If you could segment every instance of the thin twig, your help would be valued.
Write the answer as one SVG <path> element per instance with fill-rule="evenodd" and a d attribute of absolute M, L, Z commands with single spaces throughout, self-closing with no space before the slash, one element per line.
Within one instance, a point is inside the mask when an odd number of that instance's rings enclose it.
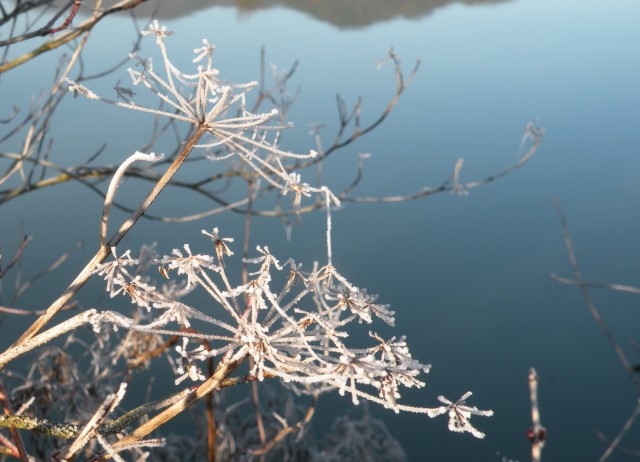
<path fill-rule="evenodd" d="M 71 41 L 92 28 L 104 17 L 117 12 L 134 8 L 146 0 L 123 0 L 106 10 L 99 12 L 89 19 L 80 24 L 76 29 L 68 31 L 57 37 L 47 42 L 35 49 L 19 57 L 0 66 L 0 74 L 16 67 L 44 53 L 57 48 Z"/>
<path fill-rule="evenodd" d="M 577 261 L 570 236 L 565 216 L 559 200 L 556 197 L 555 204 L 560 218 L 565 245 L 568 255 L 569 261 L 573 271 L 575 279 L 585 301 L 594 319 L 607 338 L 609 342 L 612 346 L 619 360 L 627 372 L 630 380 L 640 394 L 640 385 L 633 369 L 624 352 L 604 321 L 594 303 L 582 277 Z"/>
<path fill-rule="evenodd" d="M 20 458 L 20 456 L 17 448 L 7 437 L 0 433 L 0 455 L 7 455 L 12 456 L 16 458 Z"/>
<path fill-rule="evenodd" d="M 49 34 L 58 31 L 51 26 L 70 8 L 73 8 L 68 19 L 69 22 L 65 21 L 66 27 L 56 28 L 60 30 L 68 27 L 71 21 L 76 14 L 80 4 L 80 0 L 68 0 L 66 4 L 54 14 L 48 22 L 43 26 L 30 32 L 4 40 L 0 41 L 0 47 L 4 47 L 24 41 L 35 37 L 48 35 Z M 13 12 L 20 11 L 17 7 Z M 49 2 L 51 0 L 44 0 Z"/>
<path fill-rule="evenodd" d="M 259 449 L 251 452 L 254 455 L 263 456 L 273 449 L 274 446 L 292 432 L 302 430 L 311 420 L 314 414 L 318 401 L 318 397 L 315 395 L 305 414 L 304 418 L 292 426 L 286 426 L 282 429 L 270 440 Z"/>
<path fill-rule="evenodd" d="M 0 252 L 0 278 L 7 274 L 11 269 L 18 261 L 21 257 L 26 248 L 26 247 L 31 240 L 31 236 L 24 236 L 16 252 L 11 260 L 6 267 L 2 268 L 2 256 Z"/>
<path fill-rule="evenodd" d="M 0 306 L 0 312 L 8 314 L 19 315 L 36 316 L 40 316 L 46 312 L 43 310 L 29 310 Z M 62 308 L 62 310 L 66 310 L 73 309 L 77 308 L 78 305 L 76 301 L 69 303 Z"/>
<path fill-rule="evenodd" d="M 78 11 L 82 0 L 73 0 L 73 5 L 69 14 L 61 26 L 49 30 L 48 33 L 53 34 L 68 28 L 75 17 Z"/>
<path fill-rule="evenodd" d="M 83 248 L 83 242 L 79 241 L 69 250 L 56 259 L 51 265 L 32 276 L 28 280 L 21 284 L 16 288 L 14 296 L 13 295 L 14 302 L 26 291 L 30 288 L 32 284 L 41 278 L 55 271 L 61 265 L 76 251 Z M 67 309 L 72 304 L 67 304 Z"/>
<path fill-rule="evenodd" d="M 620 446 L 617 446 L 616 449 L 617 452 L 621 453 L 640 459 L 640 450 L 632 449 Z M 599 430 L 594 430 L 596 437 L 608 445 L 612 442 Z"/>
<path fill-rule="evenodd" d="M 640 399 L 639 399 L 633 412 L 629 417 L 618 434 L 616 436 L 611 442 L 599 460 L 599 462 L 604 462 L 613 452 L 617 447 L 626 433 L 634 422 L 636 418 L 640 415 Z"/>
<path fill-rule="evenodd" d="M 425 198 L 429 196 L 445 192 L 456 192 L 464 194 L 469 190 L 489 184 L 509 174 L 525 165 L 533 156 L 536 153 L 542 142 L 543 130 L 534 128 L 536 132 L 533 143 L 527 152 L 515 163 L 505 168 L 499 172 L 479 180 L 463 183 L 457 181 L 461 166 L 460 160 L 458 161 L 451 176 L 439 186 L 434 188 L 425 187 L 420 190 L 410 194 L 378 197 L 354 197 L 341 194 L 337 197 L 344 202 L 382 203 L 403 202 Z M 528 123 L 527 127 L 531 127 Z"/>
<path fill-rule="evenodd" d="M 636 294 L 640 294 L 640 288 L 632 286 L 625 285 L 613 283 L 592 282 L 584 281 L 582 283 L 585 287 L 596 288 L 603 288 L 612 290 L 616 291 L 625 292 Z M 568 285 L 574 285 L 579 286 L 580 284 L 578 281 L 571 279 L 561 277 L 552 272 L 550 275 L 550 277 L 560 283 Z"/>

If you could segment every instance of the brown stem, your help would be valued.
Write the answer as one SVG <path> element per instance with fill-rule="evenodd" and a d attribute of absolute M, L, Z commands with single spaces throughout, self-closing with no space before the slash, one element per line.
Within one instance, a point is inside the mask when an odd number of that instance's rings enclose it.
<path fill-rule="evenodd" d="M 24 462 L 28 462 L 29 460 L 24 444 L 20 435 L 17 429 L 11 426 L 10 431 L 15 444 L 15 447 L 18 453 L 20 460 Z M 5 414 L 12 414 L 13 410 L 9 398 L 1 381 L 0 382 L 0 403 L 2 404 L 3 410 Z"/>
<path fill-rule="evenodd" d="M 201 384 L 195 391 L 163 411 L 145 423 L 117 442 L 112 445 L 114 450 L 122 450 L 145 437 L 150 433 L 193 405 L 200 399 L 215 390 L 219 389 L 222 381 L 237 369 L 247 356 L 246 355 L 238 359 L 233 359 L 225 363 L 219 365 L 217 370 L 214 375 Z M 107 460 L 112 456 L 105 454 L 101 460 Z"/>
<path fill-rule="evenodd" d="M 279 442 L 292 432 L 300 430 L 310 422 L 314 414 L 318 399 L 316 395 L 308 408 L 303 419 L 292 426 L 288 426 L 279 431 L 274 437 L 261 448 L 252 452 L 252 455 L 263 457 Z"/>
<path fill-rule="evenodd" d="M 61 26 L 49 30 L 48 33 L 53 34 L 59 32 L 68 28 L 75 17 L 79 9 L 82 0 L 74 0 L 70 13 Z"/>

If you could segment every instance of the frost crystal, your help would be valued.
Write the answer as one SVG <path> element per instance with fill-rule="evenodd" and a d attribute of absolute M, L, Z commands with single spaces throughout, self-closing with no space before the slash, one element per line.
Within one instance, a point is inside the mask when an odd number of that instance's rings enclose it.
<path fill-rule="evenodd" d="M 465 404 L 467 398 L 469 398 L 473 393 L 469 391 L 462 396 L 454 403 L 442 396 L 437 397 L 439 401 L 447 405 L 439 409 L 435 415 L 444 413 L 448 413 L 449 417 L 449 422 L 448 427 L 450 431 L 459 432 L 468 432 L 478 438 L 484 438 L 485 434 L 481 432 L 471 425 L 470 421 L 471 415 L 486 416 L 492 416 L 494 411 L 488 410 L 480 410 L 476 407 L 470 407 Z"/>

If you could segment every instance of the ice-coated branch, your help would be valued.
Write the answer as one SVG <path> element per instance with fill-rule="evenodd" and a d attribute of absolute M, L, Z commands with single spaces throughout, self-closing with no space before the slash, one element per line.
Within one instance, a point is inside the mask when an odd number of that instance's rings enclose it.
<path fill-rule="evenodd" d="M 101 221 L 100 234 L 100 246 L 106 246 L 108 220 L 111 207 L 117 189 L 125 172 L 133 163 L 142 161 L 157 162 L 164 158 L 163 154 L 157 155 L 154 153 L 147 154 L 139 152 L 135 152 L 120 165 L 114 174 L 108 188 L 105 199 L 103 213 Z"/>

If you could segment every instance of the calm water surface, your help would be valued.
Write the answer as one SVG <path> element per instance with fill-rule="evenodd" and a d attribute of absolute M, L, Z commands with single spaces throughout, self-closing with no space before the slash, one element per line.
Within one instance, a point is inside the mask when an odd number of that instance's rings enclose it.
<path fill-rule="evenodd" d="M 355 26 L 331 23 L 331 14 L 308 12 L 317 1 L 295 11 L 282 6 L 248 12 L 229 7 L 202 8 L 164 20 L 176 34 L 169 43 L 178 66 L 189 66 L 191 51 L 205 37 L 216 44 L 216 65 L 230 81 L 257 80 L 260 46 L 266 46 L 267 60 L 285 68 L 301 60 L 292 84 L 302 91 L 289 117 L 297 126 L 284 136 L 287 149 L 305 151 L 313 146 L 307 124 L 322 121 L 326 143 L 331 141 L 336 127 L 335 92 L 349 101 L 364 97 L 364 119 L 372 120 L 393 95 L 392 69 L 375 67 L 392 45 L 408 71 L 419 58 L 420 72 L 383 126 L 343 151 L 326 166 L 326 180 L 337 190 L 352 181 L 357 153 L 371 153 L 359 195 L 404 194 L 445 181 L 459 157 L 465 158 L 462 180 L 480 179 L 516 161 L 525 123 L 536 116 L 547 131 L 541 149 L 527 166 L 496 183 L 471 191 L 470 196 L 439 195 L 423 201 L 386 205 L 349 204 L 334 215 L 334 264 L 358 284 L 377 294 L 397 310 L 397 335 L 406 335 L 414 357 L 433 366 L 425 389 L 402 394 L 407 403 L 433 405 L 439 393 L 454 398 L 471 389 L 475 406 L 494 409 L 495 417 L 475 419 L 478 427 L 488 435 L 483 441 L 446 431 L 446 421 L 370 409 L 387 423 L 413 461 L 501 461 L 503 457 L 524 461 L 530 458 L 526 431 L 530 424 L 527 370 L 534 365 L 541 376 L 540 409 L 550 437 L 542 458 L 547 461 L 598 460 L 605 447 L 594 435 L 594 428 L 612 438 L 636 405 L 634 390 L 575 287 L 560 286 L 548 274 L 571 275 L 552 198 L 561 199 L 585 279 L 639 285 L 640 109 L 640 2 L 629 0 L 515 0 L 497 3 L 468 5 L 454 3 L 416 13 L 414 18 L 388 12 L 380 22 L 374 13 L 354 15 Z M 81 237 L 94 249 L 101 199 L 71 185 L 15 200 L 0 209 L 0 236 L 3 249 L 11 250 L 21 225 L 35 238 L 24 263 L 25 269 L 42 268 Z M 151 124 L 148 117 L 77 99 L 67 100 L 54 125 L 57 155 L 69 161 L 83 159 L 108 139 L 106 159 L 121 160 L 145 141 Z M 289 243 L 279 222 L 258 219 L 253 242 L 267 243 L 276 254 L 308 263 L 323 257 L 323 220 L 321 215 L 304 217 Z M 197 238 L 200 229 L 218 226 L 240 238 L 241 216 L 220 216 L 202 223 L 168 226 L 143 222 L 128 240 L 131 247 L 154 240 L 165 251 Z M 85 66 L 96 71 L 126 55 L 135 35 L 130 20 L 123 18 L 98 26 L 87 51 Z M 623 347 L 638 336 L 639 307 L 632 296 L 594 291 L 595 302 Z M 48 76 L 56 58 L 48 56 L 1 77 L 0 96 L 4 110 L 11 104 L 23 105 L 43 84 L 33 76 Z M 56 274 L 21 300 L 21 306 L 39 306 L 51 300 L 90 253 L 76 254 L 67 274 Z M 349 399 L 327 398 L 315 428 L 321 433 Z M 182 200 L 168 198 L 157 206 L 174 217 L 185 212 Z M 637 422 L 622 444 L 638 448 L 640 432 Z M 5 322 L 0 327 L 0 342 L 4 348 L 15 330 Z M 124 70 L 92 88 L 110 88 L 118 77 L 127 79 Z M 638 354 L 629 349 L 631 361 L 640 362 Z M 89 304 L 96 293 L 85 292 Z M 621 453 L 610 460 L 628 460 Z"/>

